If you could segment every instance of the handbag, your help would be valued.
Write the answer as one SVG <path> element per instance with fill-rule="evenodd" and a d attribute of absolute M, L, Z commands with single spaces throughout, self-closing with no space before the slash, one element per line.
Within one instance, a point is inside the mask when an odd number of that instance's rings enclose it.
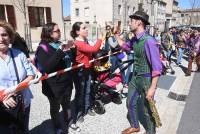
<path fill-rule="evenodd" d="M 17 127 L 22 130 L 23 129 L 24 117 L 24 101 L 23 96 L 19 91 L 17 94 L 12 96 L 16 103 L 16 107 L 12 108 L 8 108 L 1 104 L 1 109 L 3 109 L 3 111 L 7 113 L 10 119 L 11 118 L 12 120 L 11 125 L 15 124 L 15 127 Z M 15 71 L 15 73 L 17 78 L 17 82 L 20 83 L 19 76 L 17 69 L 16 62 L 15 62 L 13 53 L 11 49 L 10 50 L 11 56 L 13 63 Z"/>

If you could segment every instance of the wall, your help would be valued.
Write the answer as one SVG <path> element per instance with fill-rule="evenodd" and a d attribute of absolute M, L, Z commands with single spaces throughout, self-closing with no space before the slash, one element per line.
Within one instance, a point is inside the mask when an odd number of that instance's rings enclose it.
<path fill-rule="evenodd" d="M 50 0 L 52 1 L 46 0 L 35 0 L 32 2 L 33 0 L 25 0 L 30 2 L 28 6 L 45 7 L 51 7 L 51 9 L 52 21 L 57 23 L 59 25 L 62 35 L 61 39 L 63 40 L 64 38 L 64 25 L 62 19 L 62 14 L 61 10 L 62 10 L 61 4 L 61 0 Z M 10 0 L 0 0 L 0 4 L 4 4 L 13 5 L 14 7 L 16 19 L 17 29 L 16 31 L 20 33 L 21 36 L 25 37 L 24 33 L 24 26 L 25 22 L 23 14 L 16 8 Z M 32 41 L 33 43 L 38 42 L 39 42 L 40 38 L 41 31 L 41 27 L 36 27 L 38 28 L 31 28 L 31 35 Z M 27 15 L 27 20 L 28 18 L 28 13 Z M 17 0 L 14 1 L 17 2 Z"/>

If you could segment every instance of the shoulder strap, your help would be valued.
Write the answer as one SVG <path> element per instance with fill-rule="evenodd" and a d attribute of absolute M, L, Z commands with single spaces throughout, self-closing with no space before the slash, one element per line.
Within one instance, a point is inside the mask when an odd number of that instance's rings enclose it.
<path fill-rule="evenodd" d="M 11 56 L 13 63 L 15 71 L 16 76 L 17 78 L 17 82 L 20 83 L 19 76 L 17 69 L 16 62 L 15 62 L 13 53 L 11 49 L 9 49 L 11 54 Z"/>
<path fill-rule="evenodd" d="M 39 44 L 38 48 L 37 46 L 36 54 L 40 46 L 45 52 L 48 52 L 48 49 L 46 45 L 44 44 Z"/>

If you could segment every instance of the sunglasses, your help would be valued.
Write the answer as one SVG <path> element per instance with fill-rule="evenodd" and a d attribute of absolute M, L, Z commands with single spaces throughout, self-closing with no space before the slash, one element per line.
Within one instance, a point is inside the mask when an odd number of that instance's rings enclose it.
<path fill-rule="evenodd" d="M 60 33 L 60 29 L 56 30 L 51 32 L 53 32 Z"/>

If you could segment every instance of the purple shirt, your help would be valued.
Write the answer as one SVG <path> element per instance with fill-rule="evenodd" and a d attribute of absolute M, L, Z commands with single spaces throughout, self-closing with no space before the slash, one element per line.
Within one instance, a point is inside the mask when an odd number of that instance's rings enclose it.
<path fill-rule="evenodd" d="M 158 46 L 156 40 L 152 37 L 153 38 L 149 38 L 145 41 L 144 46 L 145 51 L 148 61 L 150 64 L 152 70 L 151 75 L 152 73 L 152 77 L 159 76 L 161 73 L 162 69 L 162 65 L 160 59 L 160 55 Z M 146 33 L 144 32 L 137 34 L 136 35 L 130 42 L 126 42 L 121 46 L 123 50 L 128 51 L 132 50 L 131 49 L 131 45 L 134 45 L 136 41 L 137 40 L 143 37 Z"/>

